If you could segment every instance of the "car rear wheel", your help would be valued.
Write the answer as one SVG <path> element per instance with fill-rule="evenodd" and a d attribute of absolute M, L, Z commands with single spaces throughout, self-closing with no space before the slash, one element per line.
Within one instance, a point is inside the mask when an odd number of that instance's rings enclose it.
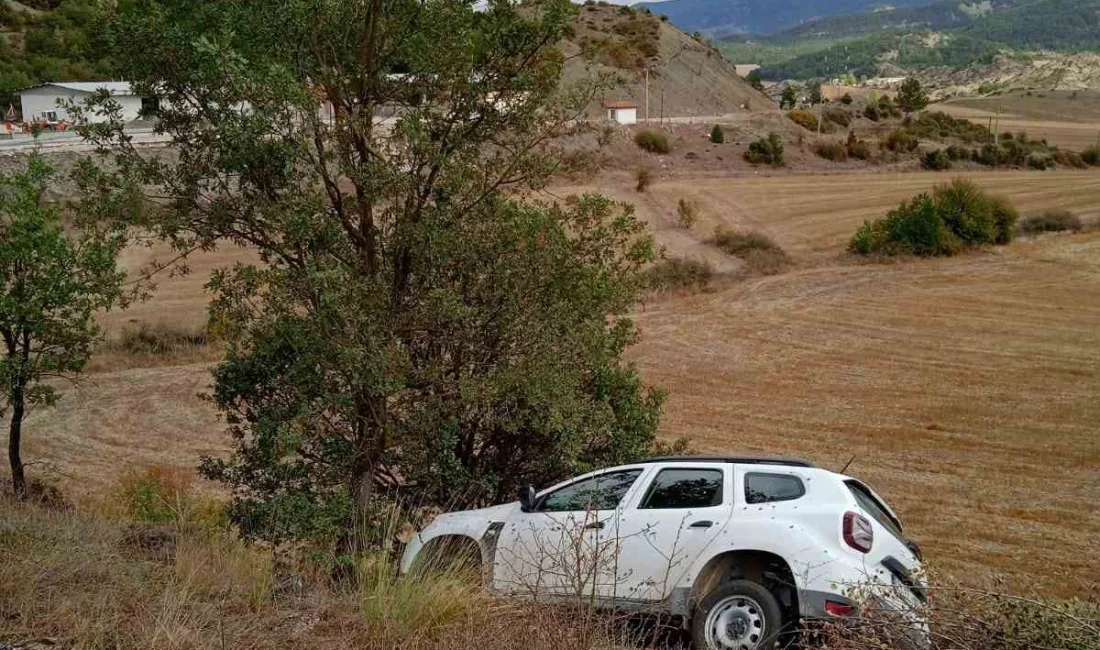
<path fill-rule="evenodd" d="M 782 626 L 782 617 L 779 605 L 775 598 L 764 586 L 749 580 L 734 580 L 725 583 L 703 598 L 695 609 L 692 621 L 692 637 L 697 650 L 760 650 L 773 647 L 778 639 Z"/>

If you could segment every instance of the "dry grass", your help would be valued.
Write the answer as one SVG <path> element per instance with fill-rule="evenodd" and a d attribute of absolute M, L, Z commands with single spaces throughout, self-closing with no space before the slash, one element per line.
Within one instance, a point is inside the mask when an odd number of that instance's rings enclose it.
<path fill-rule="evenodd" d="M 154 527 L 87 514 L 56 511 L 0 500 L 0 645 L 44 638 L 70 650 L 255 649 L 302 647 L 422 650 L 584 650 L 621 645 L 630 638 L 616 626 L 588 614 L 493 601 L 475 583 L 451 577 L 403 578 L 396 575 L 389 557 L 366 558 L 359 564 L 357 586 L 333 584 L 308 553 L 291 562 L 261 547 L 246 545 L 220 529 L 201 529 L 180 525 Z"/>
<path fill-rule="evenodd" d="M 955 117 L 962 117 L 983 125 L 995 124 L 1000 132 L 1014 132 L 1025 131 L 1033 138 L 1038 140 L 1045 139 L 1051 144 L 1080 151 L 1097 143 L 1097 123 L 1100 118 L 1100 98 L 1094 93 L 1082 93 L 1077 100 L 1069 100 L 1069 93 L 1047 93 L 1046 97 L 1019 95 L 1011 95 L 982 98 L 957 99 L 933 106 L 929 110 L 940 110 Z"/>

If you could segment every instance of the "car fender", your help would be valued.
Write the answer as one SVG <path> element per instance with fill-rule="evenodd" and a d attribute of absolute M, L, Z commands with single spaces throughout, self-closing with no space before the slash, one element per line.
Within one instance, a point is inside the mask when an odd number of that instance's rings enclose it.
<path fill-rule="evenodd" d="M 481 551 L 483 562 L 490 563 L 495 547 L 495 534 L 499 529 L 501 524 L 514 514 L 520 512 L 519 501 L 488 508 L 447 513 L 438 516 L 427 526 L 413 536 L 406 546 L 401 563 L 401 572 L 408 572 L 420 551 L 434 539 L 442 537 L 466 537 L 477 543 Z"/>

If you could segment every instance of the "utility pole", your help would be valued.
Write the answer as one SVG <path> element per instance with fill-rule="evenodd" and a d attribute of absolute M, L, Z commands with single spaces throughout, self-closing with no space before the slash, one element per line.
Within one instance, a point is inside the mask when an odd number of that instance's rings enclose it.
<path fill-rule="evenodd" d="M 649 69 L 647 65 L 645 68 L 645 123 L 648 124 L 649 118 Z"/>

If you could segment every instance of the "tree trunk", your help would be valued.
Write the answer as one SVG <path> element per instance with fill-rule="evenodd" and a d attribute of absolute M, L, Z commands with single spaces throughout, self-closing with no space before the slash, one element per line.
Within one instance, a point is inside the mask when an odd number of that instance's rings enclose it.
<path fill-rule="evenodd" d="M 13 491 L 17 499 L 24 500 L 27 494 L 25 475 L 20 453 L 21 435 L 21 428 L 25 413 L 25 401 L 24 386 L 16 384 L 12 389 L 11 398 L 12 414 L 9 431 L 9 437 L 8 452 L 12 477 Z"/>

